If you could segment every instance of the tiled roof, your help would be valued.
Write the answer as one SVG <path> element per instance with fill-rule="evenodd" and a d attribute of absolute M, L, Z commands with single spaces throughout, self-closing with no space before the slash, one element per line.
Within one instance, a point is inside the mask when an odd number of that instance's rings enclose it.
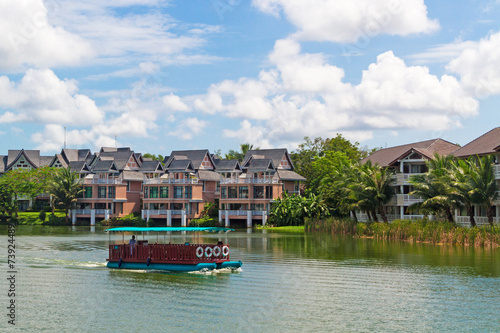
<path fill-rule="evenodd" d="M 124 170 L 121 174 L 123 180 L 128 181 L 141 181 L 144 179 L 144 175 L 141 173 L 136 171 L 130 170 Z"/>
<path fill-rule="evenodd" d="M 374 164 L 378 164 L 384 167 L 388 166 L 402 158 L 406 155 L 413 151 L 420 153 L 426 157 L 431 158 L 436 152 L 440 155 L 448 155 L 454 152 L 459 146 L 441 139 L 431 139 L 433 140 L 428 140 L 404 145 L 381 149 L 377 151 L 361 161 L 361 163 L 365 163 L 369 160 Z"/>
<path fill-rule="evenodd" d="M 143 173 L 164 173 L 164 170 L 161 163 L 158 161 L 154 161 L 144 160 L 142 165 L 141 166 L 139 171 Z"/>
<path fill-rule="evenodd" d="M 279 179 L 284 180 L 300 181 L 304 181 L 307 179 L 294 171 L 288 170 L 278 169 L 277 171 Z"/>
<path fill-rule="evenodd" d="M 70 170 L 81 173 L 89 173 L 90 171 L 85 161 L 73 161 L 69 163 Z"/>
<path fill-rule="evenodd" d="M 246 166 L 248 172 L 269 171 L 273 171 L 276 169 L 275 168 L 271 159 L 256 159 L 254 158 L 249 161 Z"/>
<path fill-rule="evenodd" d="M 204 159 L 207 154 L 210 156 L 208 149 L 203 149 L 205 150 L 192 150 L 176 151 L 172 151 L 171 155 L 169 156 L 167 162 L 164 164 L 169 165 L 172 161 L 176 160 L 185 159 L 191 160 L 194 169 L 200 169 L 201 166 Z"/>
<path fill-rule="evenodd" d="M 116 173 L 120 172 L 117 170 L 116 164 L 112 161 L 106 161 L 100 160 L 99 159 L 92 169 L 92 172 L 103 172 Z"/>
<path fill-rule="evenodd" d="M 113 160 L 115 163 L 118 169 L 121 170 L 125 169 L 125 168 L 127 164 L 130 159 L 134 154 L 132 151 L 128 150 L 118 150 L 116 151 L 108 151 L 100 152 L 99 154 L 99 158 L 103 160 Z"/>
<path fill-rule="evenodd" d="M 242 172 L 241 167 L 238 160 L 232 159 L 234 160 L 217 160 L 216 169 L 217 172 Z"/>
<path fill-rule="evenodd" d="M 241 165 L 245 168 L 247 164 L 251 157 L 258 159 L 271 159 L 274 166 L 279 166 L 283 158 L 287 152 L 287 148 L 281 148 L 279 149 L 267 149 L 249 150 L 246 154 Z M 290 162 L 291 164 L 291 159 Z"/>
<path fill-rule="evenodd" d="M 496 148 L 500 145 L 500 127 L 498 127 L 493 129 L 474 140 L 465 145 L 454 152 L 455 157 L 464 158 L 473 155 L 484 155 L 494 153 Z"/>
<path fill-rule="evenodd" d="M 207 170 L 199 170 L 198 173 L 198 178 L 203 181 L 220 181 L 221 178 L 219 173 L 213 171 Z"/>
<path fill-rule="evenodd" d="M 0 156 L 0 173 L 4 173 L 7 166 L 7 164 L 8 156 Z"/>
<path fill-rule="evenodd" d="M 169 165 L 167 169 L 170 172 L 194 172 L 194 169 L 192 164 L 190 160 L 173 160 Z"/>

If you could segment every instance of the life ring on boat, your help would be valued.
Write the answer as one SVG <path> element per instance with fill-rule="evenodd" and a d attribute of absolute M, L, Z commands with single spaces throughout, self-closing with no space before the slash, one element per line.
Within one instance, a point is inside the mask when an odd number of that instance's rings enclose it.
<path fill-rule="evenodd" d="M 223 256 L 226 257 L 228 256 L 230 251 L 228 246 L 226 244 L 224 247 L 223 245 L 222 252 Z"/>
<path fill-rule="evenodd" d="M 205 250 L 205 256 L 208 257 L 208 258 L 212 256 L 213 252 L 212 248 L 210 247 L 206 247 Z"/>
<path fill-rule="evenodd" d="M 221 253 L 221 248 L 219 246 L 215 246 L 213 249 L 213 256 L 215 257 L 219 257 Z"/>
<path fill-rule="evenodd" d="M 148 257 L 147 260 L 146 265 L 147 263 L 147 267 L 149 267 L 151 260 L 152 259 Z"/>
<path fill-rule="evenodd" d="M 118 268 L 120 268 L 123 262 L 122 258 L 120 258 L 118 264 Z"/>
<path fill-rule="evenodd" d="M 203 256 L 204 252 L 203 248 L 200 245 L 196 250 L 196 255 L 199 259 L 200 258 Z"/>

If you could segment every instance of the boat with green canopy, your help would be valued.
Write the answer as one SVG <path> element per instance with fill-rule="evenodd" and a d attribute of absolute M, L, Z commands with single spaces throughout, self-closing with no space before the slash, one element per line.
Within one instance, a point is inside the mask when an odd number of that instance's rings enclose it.
<path fill-rule="evenodd" d="M 140 233 L 144 236 L 142 240 L 135 240 L 135 235 L 133 235 L 131 240 L 126 243 L 123 235 L 123 244 L 109 244 L 109 257 L 107 260 L 107 267 L 119 269 L 144 269 L 178 271 L 182 271 L 186 272 L 191 271 L 208 270 L 228 268 L 236 269 L 242 266 L 242 261 L 230 261 L 230 249 L 228 245 L 220 241 L 216 244 L 190 244 L 188 241 L 182 244 L 162 243 L 158 243 L 159 239 L 158 234 L 163 233 L 184 231 L 187 232 L 209 232 L 214 233 L 234 231 L 235 229 L 214 227 L 118 227 L 104 230 L 109 234 L 116 233 L 131 233 L 135 234 Z M 153 244 L 144 239 L 145 232 L 150 236 L 157 232 L 157 241 Z"/>

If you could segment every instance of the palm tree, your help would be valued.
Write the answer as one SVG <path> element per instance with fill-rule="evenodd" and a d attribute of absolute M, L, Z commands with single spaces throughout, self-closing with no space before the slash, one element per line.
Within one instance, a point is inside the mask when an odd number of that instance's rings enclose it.
<path fill-rule="evenodd" d="M 53 180 L 49 187 L 49 193 L 54 197 L 54 202 L 61 206 L 65 209 L 65 223 L 68 224 L 68 213 L 69 211 L 77 200 L 78 195 L 83 191 L 81 184 L 81 180 L 77 172 L 72 172 L 69 167 L 57 170 Z"/>
<path fill-rule="evenodd" d="M 253 145 L 248 143 L 243 143 L 245 144 L 240 144 L 240 148 L 241 152 L 230 150 L 229 151 L 226 155 L 225 153 L 225 159 L 236 159 L 241 162 L 242 162 L 245 156 L 248 151 L 253 149 Z M 254 149 L 259 149 L 258 147 Z"/>
<path fill-rule="evenodd" d="M 471 175 L 473 168 L 474 162 L 470 159 L 468 160 L 460 160 L 456 161 L 450 173 L 451 179 L 451 186 L 453 190 L 451 196 L 462 206 L 466 208 L 470 223 L 472 227 L 476 227 L 476 222 L 474 216 L 474 203 L 472 195 L 473 193 L 473 184 L 471 181 Z"/>
<path fill-rule="evenodd" d="M 386 206 L 394 195 L 392 184 L 393 180 L 392 175 L 392 170 L 385 168 L 383 168 L 377 164 L 374 165 L 369 161 L 360 167 L 359 166 L 358 181 L 350 186 L 351 194 L 351 198 L 357 198 L 357 205 L 363 210 L 367 211 L 368 214 L 376 223 L 377 219 L 377 211 L 381 216 L 382 220 L 386 223 L 388 223 L 388 219 L 385 210 Z"/>
<path fill-rule="evenodd" d="M 480 158 L 476 156 L 475 159 L 475 163 L 471 163 L 472 171 L 470 175 L 471 186 L 473 187 L 472 194 L 473 202 L 481 206 L 486 210 L 489 224 L 493 227 L 493 202 L 499 198 L 498 187 L 496 183 L 493 166 L 494 160 L 494 155 L 489 155 Z"/>
<path fill-rule="evenodd" d="M 453 191 L 451 184 L 450 171 L 453 165 L 453 155 L 443 156 L 436 154 L 431 159 L 426 162 L 429 171 L 427 173 L 413 176 L 408 179 L 415 189 L 409 194 L 421 197 L 422 201 L 411 205 L 409 209 L 418 209 L 428 211 L 436 214 L 443 213 L 449 222 L 454 223 L 453 209 L 458 206 L 457 201 L 450 195 Z"/>

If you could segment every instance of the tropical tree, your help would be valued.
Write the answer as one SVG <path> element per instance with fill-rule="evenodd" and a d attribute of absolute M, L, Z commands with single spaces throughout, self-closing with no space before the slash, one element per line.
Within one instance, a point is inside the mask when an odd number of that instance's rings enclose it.
<path fill-rule="evenodd" d="M 358 198 L 358 206 L 370 213 L 376 222 L 377 220 L 377 211 L 385 223 L 388 223 L 388 219 L 385 210 L 387 205 L 394 195 L 392 184 L 393 182 L 393 171 L 387 168 L 383 168 L 377 164 L 374 165 L 369 161 L 359 167 L 359 174 L 358 182 L 352 185 L 351 189 L 354 193 L 354 197 Z"/>
<path fill-rule="evenodd" d="M 486 211 L 489 224 L 493 227 L 493 214 L 494 206 L 493 208 L 494 201 L 499 198 L 498 189 L 496 182 L 493 166 L 494 160 L 494 155 L 489 155 L 480 158 L 476 156 L 473 160 L 476 163 L 470 162 L 472 171 L 470 174 L 470 180 L 472 189 L 472 198 L 473 202 L 484 208 Z"/>
<path fill-rule="evenodd" d="M 471 174 L 473 171 L 473 161 L 470 159 L 466 160 L 456 160 L 450 172 L 451 185 L 452 189 L 451 196 L 454 200 L 467 210 L 467 213 L 469 217 L 469 221 L 472 227 L 476 227 L 476 222 L 474 216 L 474 204 L 473 195 L 474 185 L 471 180 Z"/>
<path fill-rule="evenodd" d="M 247 143 L 243 143 L 245 144 L 240 144 L 240 151 L 231 150 L 226 154 L 225 155 L 225 159 L 236 159 L 241 162 L 242 162 L 245 156 L 248 151 L 253 149 L 255 148 L 252 146 L 254 145 Z M 254 149 L 256 149 L 260 149 L 258 147 Z"/>
<path fill-rule="evenodd" d="M 449 222 L 454 223 L 453 210 L 461 205 L 457 202 L 456 197 L 452 196 L 453 190 L 451 184 L 452 180 L 450 176 L 450 171 L 453 166 L 454 157 L 450 155 L 444 156 L 436 154 L 426 162 L 428 168 L 428 172 L 410 177 L 409 181 L 413 186 L 414 190 L 410 192 L 410 195 L 419 196 L 423 201 L 411 204 L 410 209 L 430 212 L 437 215 L 442 214 Z"/>
<path fill-rule="evenodd" d="M 0 181 L 0 220 L 4 222 L 12 218 L 12 217 L 17 211 L 17 206 L 14 200 L 14 193 L 9 183 L 7 183 L 1 176 Z"/>
<path fill-rule="evenodd" d="M 51 184 L 50 183 L 49 192 L 53 197 L 56 204 L 62 207 L 65 211 L 65 223 L 68 224 L 68 212 L 74 205 L 77 200 L 78 195 L 83 192 L 83 188 L 81 185 L 81 180 L 79 177 L 78 173 L 74 172 L 69 168 L 62 168 L 57 171 Z"/>
<path fill-rule="evenodd" d="M 321 197 L 312 194 L 307 197 L 296 195 L 289 195 L 284 191 L 280 198 L 276 199 L 272 206 L 269 221 L 279 226 L 284 226 L 293 225 L 291 226 L 304 225 L 304 218 L 311 218 L 320 219 L 329 215 L 328 208 Z"/>

